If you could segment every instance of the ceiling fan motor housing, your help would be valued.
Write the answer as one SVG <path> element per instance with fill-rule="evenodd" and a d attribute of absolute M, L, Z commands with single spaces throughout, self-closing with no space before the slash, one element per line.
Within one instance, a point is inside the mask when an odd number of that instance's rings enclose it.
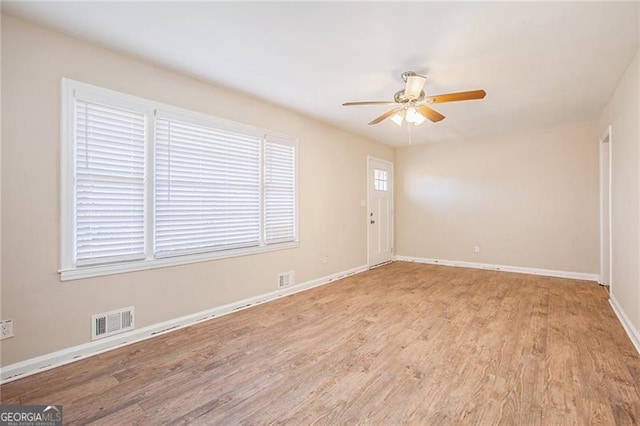
<path fill-rule="evenodd" d="M 405 83 L 405 88 L 403 92 L 399 92 L 394 95 L 394 100 L 399 103 L 414 102 L 420 102 L 425 96 L 423 89 L 427 78 L 412 71 L 408 71 L 401 74 L 401 78 Z"/>
<path fill-rule="evenodd" d="M 425 97 L 425 95 L 424 91 L 421 91 L 418 97 L 408 96 L 405 95 L 405 90 L 400 90 L 394 94 L 394 102 L 401 104 L 405 104 L 413 101 L 414 102 L 418 102 L 422 101 Z"/>

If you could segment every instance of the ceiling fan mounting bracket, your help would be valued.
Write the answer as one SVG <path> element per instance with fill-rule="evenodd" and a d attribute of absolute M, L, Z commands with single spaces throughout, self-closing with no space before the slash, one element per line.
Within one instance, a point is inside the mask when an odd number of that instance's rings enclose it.
<path fill-rule="evenodd" d="M 412 71 L 406 71 L 401 74 L 402 81 L 406 83 L 408 78 L 408 77 L 417 75 L 419 75 Z"/>

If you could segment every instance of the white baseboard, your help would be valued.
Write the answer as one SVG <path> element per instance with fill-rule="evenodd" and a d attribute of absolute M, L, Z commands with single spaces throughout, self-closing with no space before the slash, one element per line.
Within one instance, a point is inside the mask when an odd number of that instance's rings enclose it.
<path fill-rule="evenodd" d="M 178 318 L 145 327 L 125 333 L 57 351 L 16 363 L 0 368 L 0 383 L 5 383 L 108 351 L 120 347 L 145 340 L 162 334 L 180 329 L 200 322 L 208 320 L 306 290 L 333 282 L 358 273 L 368 270 L 368 266 L 364 265 L 293 286 L 235 302 Z"/>
<path fill-rule="evenodd" d="M 640 334 L 626 315 L 624 311 L 613 295 L 611 295 L 609 301 L 612 307 L 614 312 L 618 318 L 623 327 L 633 344 L 637 352 L 640 354 Z"/>
<path fill-rule="evenodd" d="M 451 266 L 469 268 L 500 271 L 520 273 L 555 277 L 576 279 L 581 280 L 594 281 L 598 281 L 598 274 L 596 274 L 551 270 L 527 267 L 481 263 L 461 261 L 457 261 L 425 258 L 408 256 L 403 256 L 397 255 L 394 260 L 440 265 Z"/>

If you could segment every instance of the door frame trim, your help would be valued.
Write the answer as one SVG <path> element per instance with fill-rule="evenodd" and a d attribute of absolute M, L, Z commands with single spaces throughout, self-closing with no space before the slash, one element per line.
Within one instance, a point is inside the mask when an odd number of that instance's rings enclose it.
<path fill-rule="evenodd" d="M 369 222 L 369 215 L 371 202 L 370 198 L 369 183 L 370 171 L 371 173 L 370 164 L 371 160 L 373 160 L 385 163 L 390 166 L 390 175 L 391 185 L 390 183 L 391 201 L 390 236 L 391 246 L 391 260 L 392 262 L 395 255 L 395 209 L 394 205 L 395 193 L 395 181 L 394 164 L 392 161 L 371 155 L 367 155 L 366 162 L 366 177 L 365 181 L 366 185 L 366 205 L 365 214 L 366 236 L 367 264 L 368 268 L 372 268 L 370 260 Z"/>
<path fill-rule="evenodd" d="M 612 228 L 612 175 L 612 125 L 608 125 L 606 130 L 601 136 L 598 141 L 600 170 L 599 171 L 599 210 L 600 214 L 599 221 L 599 243 L 599 277 L 598 282 L 604 285 L 606 281 L 603 276 L 604 270 L 604 262 L 605 254 L 608 250 L 609 263 L 608 268 L 608 284 L 611 290 L 613 285 L 612 274 L 613 259 Z M 603 178 L 605 166 L 603 162 L 603 150 L 606 143 L 608 152 L 608 201 L 606 207 L 603 202 L 604 188 Z M 604 212 L 606 208 L 608 211 L 608 218 L 609 240 L 607 245 L 604 240 L 604 231 L 605 227 L 604 218 Z"/>

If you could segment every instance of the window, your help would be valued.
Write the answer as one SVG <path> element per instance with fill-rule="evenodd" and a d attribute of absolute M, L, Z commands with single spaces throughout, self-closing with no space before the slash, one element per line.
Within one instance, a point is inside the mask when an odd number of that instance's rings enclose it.
<path fill-rule="evenodd" d="M 265 193 L 265 242 L 274 243 L 285 241 L 289 241 L 295 237 L 295 145 L 283 140 L 267 138 L 264 151 L 265 159 L 264 177 Z"/>
<path fill-rule="evenodd" d="M 183 121 L 169 119 L 161 116 L 156 118 L 155 171 L 155 254 L 160 257 L 195 252 L 220 250 L 260 245 L 260 157 L 261 141 L 259 137 L 226 131 Z"/>
<path fill-rule="evenodd" d="M 386 170 L 374 169 L 374 186 L 375 190 L 382 191 L 388 191 L 388 173 Z"/>
<path fill-rule="evenodd" d="M 79 96 L 76 103 L 74 138 L 75 136 L 75 221 L 74 225 L 76 264 L 78 265 L 144 258 L 144 184 L 145 118 L 144 114 L 84 100 Z"/>
<path fill-rule="evenodd" d="M 63 280 L 158 267 L 293 247 L 297 245 L 297 141 L 289 136 L 184 110 L 77 82 L 63 78 L 63 111 L 61 168 L 62 186 L 61 243 L 62 255 L 61 276 Z"/>

